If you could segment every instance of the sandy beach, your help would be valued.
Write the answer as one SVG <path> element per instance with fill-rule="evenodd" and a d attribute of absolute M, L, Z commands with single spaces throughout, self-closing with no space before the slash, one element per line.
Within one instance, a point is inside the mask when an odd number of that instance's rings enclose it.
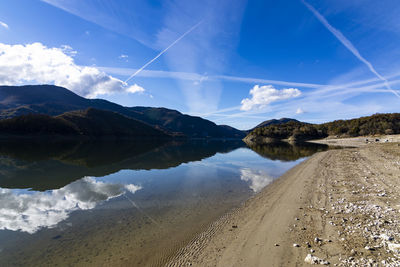
<path fill-rule="evenodd" d="M 313 140 L 308 142 L 314 143 L 323 144 L 325 144 L 331 146 L 352 147 L 359 147 L 368 145 L 376 143 L 399 143 L 400 141 L 400 135 L 381 135 L 383 136 L 367 137 L 363 137 L 341 138 L 326 138 L 318 140 Z"/>
<path fill-rule="evenodd" d="M 367 143 L 364 138 L 340 140 L 327 140 L 326 143 L 334 143 L 343 146 L 353 146 L 354 148 L 337 149 L 318 153 L 290 170 L 240 207 L 216 221 L 204 232 L 191 241 L 189 245 L 180 250 L 168 266 L 308 266 L 312 264 L 328 264 L 332 266 L 400 266 L 400 148 L 397 136 L 386 142 L 389 138 Z"/>

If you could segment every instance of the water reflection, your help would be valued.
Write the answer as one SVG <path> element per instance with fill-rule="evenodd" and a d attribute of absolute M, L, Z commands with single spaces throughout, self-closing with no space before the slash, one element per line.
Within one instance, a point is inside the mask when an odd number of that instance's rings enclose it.
<path fill-rule="evenodd" d="M 246 168 L 240 170 L 241 174 L 241 180 L 245 181 L 249 183 L 249 187 L 256 193 L 258 192 L 274 180 L 274 178 L 264 171 L 260 170 L 254 170 Z"/>
<path fill-rule="evenodd" d="M 41 191 L 60 188 L 85 176 L 102 177 L 119 171 L 123 169 L 138 170 L 166 169 L 178 166 L 183 163 L 202 160 L 218 153 L 227 153 L 245 145 L 242 141 L 200 141 L 161 143 L 153 142 L 132 142 L 114 141 L 92 142 L 63 141 L 49 143 L 42 141 L 19 141 L 0 142 L 0 187 L 7 188 L 28 188 Z"/>
<path fill-rule="evenodd" d="M 309 155 L 323 148 L 301 148 L 283 144 L 277 147 L 267 146 L 248 149 L 241 140 L 232 141 L 199 141 L 162 143 L 130 142 L 30 142 L 0 142 L 0 230 L 0 266 L 122 266 L 162 266 L 175 251 L 223 214 L 237 206 Z"/>
<path fill-rule="evenodd" d="M 302 158 L 310 156 L 315 153 L 328 150 L 330 148 L 326 145 L 313 143 L 306 143 L 292 144 L 285 142 L 275 142 L 277 143 L 272 143 L 260 145 L 256 145 L 249 147 L 263 157 L 273 160 L 289 161 L 293 161 Z"/>
<path fill-rule="evenodd" d="M 121 195 L 128 191 L 133 193 L 141 188 L 133 184 L 123 185 L 105 183 L 97 181 L 91 177 L 85 177 L 83 179 L 73 182 L 65 187 L 47 192 L 30 192 L 7 189 L 0 189 L 0 229 L 27 232 L 32 234 L 44 227 L 50 228 L 55 226 L 60 222 L 68 218 L 70 213 L 77 210 L 86 210 L 93 209 L 98 203 Z"/>

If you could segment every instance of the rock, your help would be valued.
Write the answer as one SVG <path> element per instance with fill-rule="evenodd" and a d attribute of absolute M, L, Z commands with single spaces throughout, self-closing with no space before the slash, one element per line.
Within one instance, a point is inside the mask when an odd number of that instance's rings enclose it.
<path fill-rule="evenodd" d="M 314 241 L 317 242 L 322 242 L 322 239 L 321 239 L 317 237 L 315 237 Z"/>
<path fill-rule="evenodd" d="M 295 243 L 294 242 L 293 247 L 300 247 L 300 245 L 299 245 Z"/>
<path fill-rule="evenodd" d="M 304 260 L 307 263 L 312 264 L 327 265 L 331 264 L 328 261 L 324 260 L 312 255 L 313 254 L 308 254 Z"/>
<path fill-rule="evenodd" d="M 389 236 L 386 234 L 381 234 L 379 237 L 386 241 L 392 241 L 393 239 L 393 237 Z"/>
<path fill-rule="evenodd" d="M 388 249 L 394 252 L 399 253 L 400 253 L 400 244 L 392 243 L 387 243 L 388 247 Z"/>
<path fill-rule="evenodd" d="M 355 250 L 353 248 L 350 253 L 351 256 L 355 256 L 357 254 Z"/>
<path fill-rule="evenodd" d="M 279 246 L 279 244 L 275 243 L 274 246 Z"/>

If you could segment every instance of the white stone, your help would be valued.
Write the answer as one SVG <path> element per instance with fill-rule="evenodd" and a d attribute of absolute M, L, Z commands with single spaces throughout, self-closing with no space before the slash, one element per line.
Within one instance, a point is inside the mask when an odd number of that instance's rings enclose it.
<path fill-rule="evenodd" d="M 324 260 L 312 255 L 313 254 L 308 254 L 304 260 L 307 263 L 312 264 L 327 265 L 331 264 L 328 261 Z"/>
<path fill-rule="evenodd" d="M 380 237 L 381 238 L 386 241 L 392 241 L 393 239 L 393 237 L 389 236 L 386 234 L 381 234 Z"/>
<path fill-rule="evenodd" d="M 399 253 L 400 253 L 400 244 L 392 243 L 388 243 L 387 246 L 388 244 L 388 249 L 394 252 Z"/>

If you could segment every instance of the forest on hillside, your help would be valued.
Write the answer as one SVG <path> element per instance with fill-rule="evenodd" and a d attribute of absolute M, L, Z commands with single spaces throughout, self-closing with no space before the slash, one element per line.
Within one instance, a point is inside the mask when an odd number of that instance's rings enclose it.
<path fill-rule="evenodd" d="M 400 134 L 400 113 L 392 113 L 390 114 L 377 114 L 370 116 L 347 120 L 338 120 L 331 122 L 320 124 L 311 124 L 302 122 L 292 121 L 286 123 L 271 125 L 254 129 L 249 135 L 248 137 L 253 137 L 257 136 L 266 137 L 277 139 L 285 139 L 292 138 L 296 140 L 306 140 L 322 138 L 329 136 L 351 137 L 384 134 Z"/>

